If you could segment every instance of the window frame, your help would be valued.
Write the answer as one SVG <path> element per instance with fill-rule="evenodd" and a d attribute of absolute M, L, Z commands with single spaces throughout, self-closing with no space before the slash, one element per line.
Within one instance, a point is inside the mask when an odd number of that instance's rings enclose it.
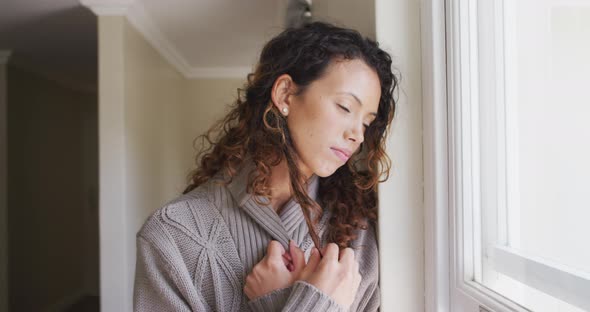
<path fill-rule="evenodd" d="M 526 311 L 513 303 L 474 282 L 466 282 L 463 277 L 467 274 L 473 274 L 471 264 L 465 272 L 462 254 L 467 242 L 455 243 L 463 231 L 462 222 L 462 209 L 455 209 L 458 199 L 462 198 L 461 190 L 455 187 L 460 180 L 461 172 L 454 174 L 461 162 L 455 161 L 457 151 L 461 151 L 461 140 L 456 140 L 456 121 L 460 116 L 460 101 L 466 96 L 472 96 L 474 90 L 467 89 L 458 83 L 463 75 L 468 74 L 471 68 L 456 68 L 460 55 L 459 47 L 463 45 L 474 45 L 473 38 L 456 35 L 461 22 L 466 22 L 465 7 L 459 0 L 425 0 L 421 9 L 423 100 L 424 174 L 425 240 L 426 311 L 483 311 L 487 309 L 509 311 Z"/>

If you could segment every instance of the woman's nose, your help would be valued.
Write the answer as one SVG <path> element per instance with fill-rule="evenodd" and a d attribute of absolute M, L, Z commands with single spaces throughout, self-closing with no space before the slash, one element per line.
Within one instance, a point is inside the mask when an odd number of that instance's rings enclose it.
<path fill-rule="evenodd" d="M 360 126 L 356 125 L 354 126 L 349 130 L 347 135 L 348 139 L 358 144 L 361 144 L 364 140 L 364 127 L 362 123 L 361 122 Z"/>

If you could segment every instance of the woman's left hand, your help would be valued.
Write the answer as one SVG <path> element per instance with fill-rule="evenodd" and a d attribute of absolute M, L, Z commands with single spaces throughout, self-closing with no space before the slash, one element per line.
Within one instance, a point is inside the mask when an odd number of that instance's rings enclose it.
<path fill-rule="evenodd" d="M 303 251 L 297 247 L 293 241 L 290 241 L 289 252 L 286 252 L 282 245 L 277 241 L 274 240 L 269 243 L 266 254 L 262 260 L 254 266 L 251 273 L 247 276 L 244 291 L 248 298 L 251 300 L 266 294 L 272 291 L 290 286 L 298 279 L 305 265 L 305 259 Z"/>

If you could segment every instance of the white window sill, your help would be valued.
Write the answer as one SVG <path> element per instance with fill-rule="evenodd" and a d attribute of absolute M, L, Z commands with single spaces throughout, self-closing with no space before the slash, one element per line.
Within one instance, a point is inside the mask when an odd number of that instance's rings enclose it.
<path fill-rule="evenodd" d="M 548 295 L 564 301 L 576 306 L 584 310 L 590 310 L 590 274 L 537 257 L 527 255 L 513 248 L 505 246 L 498 245 L 493 247 L 492 260 L 493 266 L 498 272 L 537 290 Z M 500 292 L 514 293 L 516 289 L 507 289 L 508 286 L 502 286 L 506 289 L 500 289 Z"/>

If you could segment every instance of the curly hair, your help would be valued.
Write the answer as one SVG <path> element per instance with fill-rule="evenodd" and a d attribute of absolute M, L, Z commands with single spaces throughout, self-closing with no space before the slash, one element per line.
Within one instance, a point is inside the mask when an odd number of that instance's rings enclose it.
<path fill-rule="evenodd" d="M 369 222 L 377 222 L 377 183 L 387 180 L 392 163 L 385 152 L 385 140 L 394 114 L 396 103 L 394 93 L 398 85 L 398 78 L 392 72 L 390 55 L 381 49 L 376 41 L 363 37 L 355 30 L 338 27 L 327 23 L 315 22 L 299 28 L 288 28 L 272 39 L 264 46 L 254 72 L 249 74 L 244 89 L 238 89 L 238 97 L 229 113 L 201 136 L 201 146 L 195 160 L 198 167 L 189 174 L 189 184 L 183 193 L 188 192 L 206 182 L 221 171 L 229 177 L 228 184 L 247 157 L 253 160 L 256 168 L 249 175 L 247 192 L 270 199 L 271 195 L 269 185 L 271 168 L 286 159 L 294 198 L 300 205 L 312 239 L 316 247 L 321 250 L 320 241 L 316 228 L 324 208 L 331 212 L 328 229 L 328 241 L 336 243 L 340 248 L 348 247 L 357 236 L 359 230 L 366 230 Z M 303 175 L 297 167 L 298 158 L 285 120 L 271 100 L 271 90 L 276 79 L 283 74 L 289 74 L 298 88 L 297 95 L 302 94 L 311 83 L 323 76 L 331 62 L 360 59 L 376 72 L 380 80 L 381 94 L 376 118 L 365 131 L 365 139 L 356 153 L 329 177 L 320 178 L 317 202 L 309 197 Z"/>

